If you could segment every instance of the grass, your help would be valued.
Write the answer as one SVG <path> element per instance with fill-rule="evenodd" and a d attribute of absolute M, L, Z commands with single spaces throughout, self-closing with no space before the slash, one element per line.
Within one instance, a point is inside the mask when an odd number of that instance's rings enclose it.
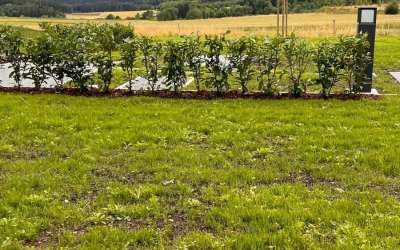
<path fill-rule="evenodd" d="M 87 22 L 119 22 L 125 24 L 130 24 L 134 26 L 137 33 L 146 35 L 167 36 L 172 36 L 195 33 L 204 34 L 218 34 L 230 31 L 233 36 L 246 35 L 276 35 L 276 15 L 262 15 L 258 16 L 234 17 L 218 19 L 196 20 L 185 20 L 161 22 L 155 21 L 135 20 L 131 21 L 125 20 L 117 21 L 95 20 L 88 20 L 87 18 L 77 19 L 10 18 L 0 18 L 0 23 L 21 26 L 32 29 L 38 29 L 38 24 L 42 22 L 61 23 L 69 24 Z M 320 37 L 333 36 L 341 34 L 354 34 L 356 31 L 356 13 L 344 14 L 312 13 L 307 14 L 291 14 L 289 17 L 289 32 L 293 32 L 300 36 L 311 37 Z M 380 14 L 378 17 L 378 35 L 398 36 L 400 33 L 400 15 L 386 15 Z M 334 19 L 336 23 L 336 32 L 334 32 Z"/>
<path fill-rule="evenodd" d="M 166 100 L 147 98 L 120 98 L 116 99 L 39 95 L 0 94 L 0 180 L 0 245 L 5 246 L 67 247 L 78 248 L 164 248 L 191 247 L 197 249 L 221 248 L 262 249 L 272 246 L 283 248 L 357 248 L 361 244 L 368 248 L 395 248 L 399 243 L 400 228 L 399 177 L 399 111 L 400 99 L 396 97 L 375 101 L 221 101 Z"/>

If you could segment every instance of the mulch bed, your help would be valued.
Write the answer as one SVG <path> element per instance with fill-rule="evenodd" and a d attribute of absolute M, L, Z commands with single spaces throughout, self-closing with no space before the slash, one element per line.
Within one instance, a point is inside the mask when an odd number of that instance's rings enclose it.
<path fill-rule="evenodd" d="M 320 93 L 309 93 L 300 97 L 291 96 L 287 93 L 282 93 L 275 96 L 271 96 L 261 92 L 254 92 L 242 93 L 241 91 L 235 90 L 229 91 L 225 93 L 218 93 L 214 91 L 196 91 L 184 90 L 177 92 L 166 90 L 150 91 L 146 90 L 130 92 L 126 90 L 111 90 L 107 93 L 102 93 L 96 89 L 92 89 L 83 93 L 77 88 L 67 88 L 60 90 L 52 88 L 44 88 L 39 90 L 34 88 L 27 88 L 23 87 L 19 88 L 10 88 L 0 87 L 0 92 L 34 94 L 61 94 L 75 96 L 107 97 L 116 97 L 139 96 L 166 98 L 175 99 L 201 99 L 205 100 L 220 99 L 275 99 L 279 100 L 282 99 L 328 99 L 349 100 L 372 99 L 379 99 L 380 95 L 369 95 L 367 94 L 351 95 L 343 93 L 339 94 L 335 93 L 328 98 L 323 97 Z"/>

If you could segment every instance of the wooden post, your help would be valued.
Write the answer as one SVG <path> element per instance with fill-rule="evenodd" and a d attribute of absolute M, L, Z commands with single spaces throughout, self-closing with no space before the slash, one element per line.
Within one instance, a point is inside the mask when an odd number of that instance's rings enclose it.
<path fill-rule="evenodd" d="M 277 6 L 276 5 L 277 9 L 277 35 L 279 38 L 280 34 L 280 1 L 282 0 L 276 0 Z"/>
<path fill-rule="evenodd" d="M 288 34 L 288 21 L 289 5 L 289 0 L 286 0 L 286 9 L 285 7 L 286 11 L 285 24 L 285 35 L 287 38 Z"/>
<path fill-rule="evenodd" d="M 282 0 L 282 36 L 285 37 L 285 24 L 286 8 L 286 0 Z"/>
<path fill-rule="evenodd" d="M 333 23 L 333 35 L 336 36 L 336 21 L 334 18 Z"/>

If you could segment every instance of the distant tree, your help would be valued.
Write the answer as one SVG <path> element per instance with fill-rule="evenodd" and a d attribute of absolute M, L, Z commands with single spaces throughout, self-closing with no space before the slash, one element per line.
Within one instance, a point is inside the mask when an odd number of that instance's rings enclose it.
<path fill-rule="evenodd" d="M 194 6 L 190 8 L 186 16 L 186 19 L 199 19 L 203 18 L 203 14 L 201 10 L 197 7 L 194 7 Z"/>
<path fill-rule="evenodd" d="M 399 4 L 397 2 L 393 2 L 389 4 L 388 4 L 385 9 L 385 14 L 390 15 L 394 15 L 399 14 Z"/>
<path fill-rule="evenodd" d="M 141 18 L 142 19 L 147 20 L 151 20 L 155 19 L 155 14 L 153 10 L 146 10 L 148 11 L 143 12 Z"/>
<path fill-rule="evenodd" d="M 157 19 L 161 21 L 174 20 L 178 19 L 178 9 L 176 8 L 165 8 L 167 9 L 163 9 L 158 13 L 157 18 Z"/>
<path fill-rule="evenodd" d="M 108 20 L 113 20 L 117 18 L 112 14 L 111 13 L 107 15 L 105 19 Z"/>

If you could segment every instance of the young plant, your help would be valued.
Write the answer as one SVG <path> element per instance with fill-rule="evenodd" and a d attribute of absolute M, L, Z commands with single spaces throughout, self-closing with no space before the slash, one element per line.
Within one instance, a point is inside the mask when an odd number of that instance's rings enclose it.
<path fill-rule="evenodd" d="M 24 73 L 27 62 L 27 57 L 24 52 L 25 42 L 20 31 L 14 28 L 5 26 L 7 27 L 2 28 L 1 32 L 2 46 L 1 44 L 2 50 L 2 61 L 10 63 L 10 67 L 11 71 L 10 76 L 14 81 L 17 88 L 20 88 Z"/>
<path fill-rule="evenodd" d="M 205 46 L 206 48 L 206 66 L 209 74 L 206 80 L 206 85 L 216 90 L 218 94 L 220 94 L 228 90 L 229 90 L 230 86 L 228 80 L 229 74 L 231 71 L 231 66 L 229 62 L 223 58 L 222 54 L 224 50 L 225 44 L 225 36 L 206 36 Z"/>
<path fill-rule="evenodd" d="M 89 86 L 91 82 L 91 56 L 89 52 L 89 48 L 92 42 L 92 38 L 87 35 L 92 33 L 92 27 L 85 25 L 76 25 L 68 27 L 68 31 L 64 33 L 66 36 L 64 39 L 64 54 L 67 59 L 65 62 L 65 72 L 67 76 L 71 78 L 74 83 L 78 86 L 81 92 L 87 91 Z"/>
<path fill-rule="evenodd" d="M 40 89 L 45 82 L 49 75 L 50 67 L 51 69 L 53 55 L 52 52 L 53 41 L 51 39 L 46 33 L 42 33 L 41 35 L 34 39 L 30 40 L 27 44 L 26 49 L 29 62 L 27 65 L 24 75 L 25 78 L 33 80 L 36 89 Z"/>
<path fill-rule="evenodd" d="M 66 47 L 64 41 L 66 34 L 68 31 L 64 25 L 51 25 L 47 23 L 42 23 L 44 24 L 40 24 L 41 29 L 45 32 L 48 37 L 48 41 L 52 44 L 49 48 L 51 51 L 51 62 L 47 70 L 47 74 L 54 80 L 56 89 L 61 90 L 64 86 L 64 81 L 66 74 L 65 67 L 66 61 L 70 59 L 66 57 L 64 52 Z"/>
<path fill-rule="evenodd" d="M 156 42 L 153 47 L 150 54 L 149 61 L 149 68 L 148 83 L 152 91 L 155 91 L 159 86 L 157 85 L 160 77 L 159 72 L 159 71 L 161 67 L 161 59 L 163 51 L 163 47 L 161 43 L 160 42 Z"/>
<path fill-rule="evenodd" d="M 193 75 L 197 91 L 200 91 L 201 87 L 202 71 L 202 64 L 205 62 L 204 57 L 204 48 L 199 36 L 191 36 L 185 38 L 186 61 L 190 70 L 193 72 Z"/>
<path fill-rule="evenodd" d="M 243 37 L 237 40 L 232 40 L 228 42 L 228 48 L 229 54 L 228 59 L 230 60 L 232 68 L 234 68 L 237 70 L 235 75 L 238 81 L 241 86 L 243 94 L 248 92 L 248 83 L 252 78 L 255 72 L 254 67 L 254 60 L 256 45 L 255 39 Z"/>
<path fill-rule="evenodd" d="M 115 65 L 112 57 L 112 53 L 117 47 L 117 43 L 114 38 L 113 27 L 110 25 L 105 24 L 98 27 L 96 27 L 96 41 L 94 45 L 93 63 L 97 68 L 97 72 L 103 82 L 100 86 L 100 91 L 105 92 L 105 93 L 109 91 L 109 87 L 111 83 L 113 75 L 113 69 Z"/>
<path fill-rule="evenodd" d="M 272 96 L 278 93 L 278 85 L 283 74 L 279 74 L 278 69 L 282 63 L 280 56 L 282 52 L 282 46 L 283 42 L 282 38 L 277 37 L 277 38 L 270 39 L 268 38 L 261 42 L 261 44 L 257 47 L 257 51 L 255 55 L 256 63 L 259 73 L 258 77 L 259 89 L 264 91 L 268 95 Z"/>
<path fill-rule="evenodd" d="M 343 63 L 339 55 L 343 52 L 342 47 L 337 43 L 333 43 L 328 41 L 324 41 L 319 43 L 316 49 L 314 60 L 317 66 L 318 74 L 317 84 L 321 85 L 322 90 L 322 94 L 325 98 L 329 96 L 333 87 L 337 84 L 340 79 L 341 73 L 342 68 L 343 70 Z"/>
<path fill-rule="evenodd" d="M 186 81 L 185 62 L 185 50 L 186 48 L 184 43 L 177 41 L 168 41 L 165 47 L 165 53 L 164 58 L 165 66 L 163 72 L 167 77 L 166 81 L 166 85 L 171 88 L 176 92 L 183 87 Z"/>
<path fill-rule="evenodd" d="M 287 38 L 283 44 L 283 50 L 286 60 L 289 72 L 288 73 L 291 84 L 289 88 L 289 93 L 294 96 L 300 96 L 304 93 L 307 93 L 307 85 L 308 81 L 303 80 L 303 76 L 309 66 L 311 60 L 312 51 L 310 47 L 306 41 L 298 38 L 293 35 L 291 37 Z"/>
<path fill-rule="evenodd" d="M 145 67 L 146 78 L 150 87 L 151 91 L 156 91 L 157 85 L 159 79 L 160 59 L 162 55 L 162 44 L 153 40 L 152 38 L 146 37 L 142 37 L 140 41 L 140 49 L 142 53 L 143 58 L 142 60 Z"/>
<path fill-rule="evenodd" d="M 130 38 L 132 39 L 127 39 L 122 43 L 120 51 L 121 55 L 121 66 L 124 71 L 125 71 L 128 78 L 129 82 L 128 86 L 129 92 L 132 92 L 132 87 L 136 64 L 138 49 L 139 51 L 139 44 L 137 39 L 135 38 Z"/>
<path fill-rule="evenodd" d="M 351 36 L 343 36 L 339 38 L 339 45 L 342 49 L 342 51 L 339 55 L 341 58 L 343 65 L 343 76 L 348 86 L 349 94 L 356 94 L 361 91 L 365 75 L 366 68 L 371 59 L 370 54 L 366 52 L 370 45 L 365 35 L 359 35 L 355 37 Z"/>

